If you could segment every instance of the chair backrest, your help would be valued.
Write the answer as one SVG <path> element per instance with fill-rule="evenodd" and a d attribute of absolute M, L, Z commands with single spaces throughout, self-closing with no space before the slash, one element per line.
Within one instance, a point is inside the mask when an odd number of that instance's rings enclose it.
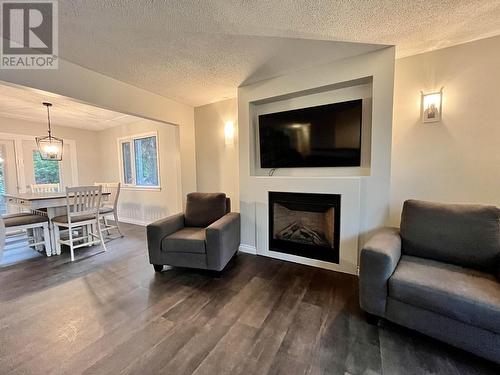
<path fill-rule="evenodd" d="M 486 271 L 492 271 L 496 268 L 500 255 L 500 208 L 489 206 L 465 204 L 446 204 L 420 201 L 416 200 L 409 200 L 404 203 L 401 221 L 402 250 L 404 254 L 441 261 L 466 267 L 480 269 Z"/>
<path fill-rule="evenodd" d="M 107 197 L 107 201 L 103 201 L 102 204 L 104 206 L 111 207 L 115 210 L 117 209 L 118 201 L 121 189 L 121 183 L 119 182 L 95 182 L 94 185 L 97 186 L 102 186 L 102 193 L 109 193 L 111 194 Z"/>
<path fill-rule="evenodd" d="M 187 195 L 185 218 L 185 226 L 192 227 L 206 227 L 208 226 L 222 217 L 227 213 L 227 206 L 226 195 L 223 193 L 191 193 Z"/>
<path fill-rule="evenodd" d="M 99 215 L 99 211 L 101 200 L 102 186 L 80 186 L 76 187 L 66 187 L 66 195 L 67 209 L 68 223 L 70 223 L 72 218 L 80 216 L 93 216 L 97 217 Z"/>
<path fill-rule="evenodd" d="M 52 183 L 50 184 L 31 184 L 31 192 L 34 193 L 46 193 L 59 192 L 61 186 L 57 183 Z"/>

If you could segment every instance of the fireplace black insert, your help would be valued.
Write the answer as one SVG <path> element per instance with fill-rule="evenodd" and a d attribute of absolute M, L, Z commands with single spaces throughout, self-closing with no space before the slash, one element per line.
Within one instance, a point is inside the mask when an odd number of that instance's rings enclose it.
<path fill-rule="evenodd" d="M 340 210 L 341 196 L 336 194 L 291 193 L 284 192 L 269 192 L 269 246 L 270 250 L 339 264 L 340 222 Z"/>

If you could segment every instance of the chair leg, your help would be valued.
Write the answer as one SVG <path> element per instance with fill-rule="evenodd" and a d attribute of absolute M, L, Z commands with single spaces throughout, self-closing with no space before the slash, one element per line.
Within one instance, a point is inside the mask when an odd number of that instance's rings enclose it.
<path fill-rule="evenodd" d="M 103 235 L 103 231 L 101 228 L 100 218 L 98 218 L 97 221 L 97 228 L 99 239 L 101 243 L 101 247 L 102 246 L 104 251 L 106 252 L 107 250 L 104 240 Z"/>
<path fill-rule="evenodd" d="M 103 224 L 106 231 L 108 238 L 111 234 L 110 233 L 109 226 L 106 216 L 102 216 Z"/>
<path fill-rule="evenodd" d="M 92 227 L 91 225 L 87 225 L 83 227 L 82 228 L 83 232 L 84 230 L 85 235 L 87 238 L 88 247 L 92 246 L 93 237 L 92 237 L 90 233 L 92 233 Z"/>
<path fill-rule="evenodd" d="M 74 252 L 73 235 L 73 228 L 70 227 L 68 233 L 69 231 L 69 238 L 70 252 L 71 260 L 73 263 L 74 259 Z"/>
<path fill-rule="evenodd" d="M 380 320 L 380 318 L 375 315 L 365 312 L 365 318 L 368 324 L 372 325 L 377 326 Z"/>
<path fill-rule="evenodd" d="M 118 220 L 117 212 L 116 208 L 113 212 L 115 224 L 117 230 L 121 237 L 125 237 L 124 236 L 120 228 Z"/>
<path fill-rule="evenodd" d="M 61 250 L 60 235 L 60 231 L 58 226 L 56 225 L 54 225 L 54 236 L 55 240 L 56 254 L 59 255 L 61 254 Z"/>
<path fill-rule="evenodd" d="M 153 265 L 155 272 L 162 272 L 164 267 L 164 265 L 159 265 L 153 264 Z"/>
<path fill-rule="evenodd" d="M 33 238 L 34 243 L 38 243 L 37 244 L 41 242 L 41 238 L 42 238 L 40 231 L 41 228 L 33 228 L 32 232 Z M 41 246 L 39 245 L 35 245 L 34 248 L 36 251 L 40 251 L 41 250 Z"/>
<path fill-rule="evenodd" d="M 51 243 L 50 238 L 50 234 L 48 226 L 48 224 L 45 224 L 43 227 L 43 231 L 44 245 L 47 257 L 50 257 L 52 254 Z"/>

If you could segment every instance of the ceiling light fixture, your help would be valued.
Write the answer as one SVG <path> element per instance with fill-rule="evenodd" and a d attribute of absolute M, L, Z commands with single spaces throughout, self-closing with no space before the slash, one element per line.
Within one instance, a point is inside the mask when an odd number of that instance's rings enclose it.
<path fill-rule="evenodd" d="M 63 152 L 63 140 L 59 138 L 53 137 L 51 131 L 50 112 L 50 108 L 52 105 L 52 103 L 44 102 L 42 104 L 47 107 L 48 130 L 48 136 L 44 137 L 37 137 L 35 138 L 40 155 L 42 160 L 62 161 Z"/>

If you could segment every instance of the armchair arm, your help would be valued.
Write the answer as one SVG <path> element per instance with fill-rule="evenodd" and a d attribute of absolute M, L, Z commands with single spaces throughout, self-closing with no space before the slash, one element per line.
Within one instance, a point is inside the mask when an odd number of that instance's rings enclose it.
<path fill-rule="evenodd" d="M 167 236 L 183 228 L 184 226 L 184 213 L 179 213 L 152 223 L 147 226 L 147 236 L 148 248 L 150 257 L 150 261 L 155 258 L 155 254 L 159 253 L 161 249 L 161 241 Z"/>
<path fill-rule="evenodd" d="M 225 215 L 206 228 L 206 240 L 207 262 L 208 268 L 219 271 L 223 269 L 227 263 L 236 252 L 238 250 L 240 242 L 240 213 L 233 212 Z"/>
<path fill-rule="evenodd" d="M 384 317 L 388 292 L 388 281 L 395 270 L 401 256 L 401 238 L 399 234 L 399 230 L 395 228 L 385 228 L 376 234 L 366 243 L 361 251 L 360 262 L 359 284 L 360 292 L 360 306 L 369 313 L 382 317 Z"/>

